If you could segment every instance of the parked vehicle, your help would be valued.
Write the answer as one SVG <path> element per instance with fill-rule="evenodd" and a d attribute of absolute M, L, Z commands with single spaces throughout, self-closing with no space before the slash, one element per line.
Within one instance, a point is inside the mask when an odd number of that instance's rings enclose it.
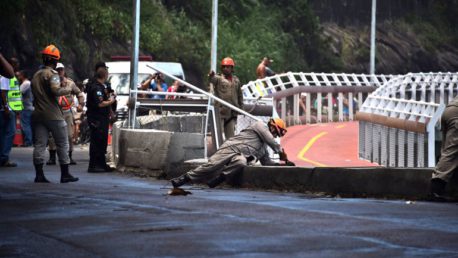
<path fill-rule="evenodd" d="M 105 63 L 109 68 L 109 76 L 108 81 L 111 85 L 111 87 L 117 95 L 117 99 L 118 103 L 116 112 L 118 120 L 123 120 L 127 118 L 127 103 L 129 95 L 130 83 L 130 68 L 131 64 L 130 61 L 113 61 Z M 157 67 L 181 79 L 185 80 L 185 75 L 181 63 L 171 62 L 161 62 L 145 61 L 145 58 L 140 58 L 138 65 L 138 82 L 137 89 L 151 74 L 155 74 L 157 71 L 147 66 L 148 65 Z M 164 76 L 167 85 L 172 85 L 174 79 Z"/>

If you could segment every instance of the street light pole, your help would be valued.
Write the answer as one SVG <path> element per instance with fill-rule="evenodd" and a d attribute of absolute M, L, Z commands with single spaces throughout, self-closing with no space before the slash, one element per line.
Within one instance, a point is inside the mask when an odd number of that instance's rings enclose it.
<path fill-rule="evenodd" d="M 375 72 L 375 50 L 376 46 L 375 45 L 376 25 L 376 0 L 372 0 L 372 5 L 371 32 L 371 40 L 370 59 L 370 74 L 374 74 Z"/>
<path fill-rule="evenodd" d="M 217 53 L 217 40 L 218 20 L 218 0 L 213 0 L 212 9 L 212 27 L 211 46 L 211 69 L 212 71 L 216 71 Z"/>
<path fill-rule="evenodd" d="M 136 103 L 137 95 L 134 91 L 133 93 L 132 90 L 136 90 L 138 81 L 138 69 L 139 47 L 139 39 L 140 17 L 140 0 L 133 0 L 134 7 L 133 10 L 133 15 L 134 19 L 133 30 L 131 57 L 130 78 L 130 89 L 129 96 L 133 103 Z M 134 108 L 129 108 L 129 121 L 128 128 L 135 128 L 135 124 L 136 116 L 135 111 L 137 110 Z"/>

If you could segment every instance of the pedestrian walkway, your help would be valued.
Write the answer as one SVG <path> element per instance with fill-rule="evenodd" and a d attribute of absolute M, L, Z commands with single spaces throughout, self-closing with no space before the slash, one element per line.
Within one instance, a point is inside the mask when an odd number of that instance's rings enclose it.
<path fill-rule="evenodd" d="M 343 122 L 303 125 L 288 127 L 288 133 L 282 139 L 282 145 L 285 149 L 290 160 L 296 163 L 297 166 L 312 167 L 373 167 L 378 165 L 358 158 L 358 121 Z"/>

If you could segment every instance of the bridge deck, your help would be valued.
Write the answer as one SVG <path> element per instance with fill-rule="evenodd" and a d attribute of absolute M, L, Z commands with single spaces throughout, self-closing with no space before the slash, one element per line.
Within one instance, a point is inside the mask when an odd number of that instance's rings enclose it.
<path fill-rule="evenodd" d="M 282 144 L 288 154 L 288 158 L 299 166 L 312 167 L 356 167 L 379 166 L 364 160 L 359 160 L 358 155 L 358 122 L 337 122 L 331 123 L 293 126 L 288 128 L 288 132 L 282 140 Z"/>

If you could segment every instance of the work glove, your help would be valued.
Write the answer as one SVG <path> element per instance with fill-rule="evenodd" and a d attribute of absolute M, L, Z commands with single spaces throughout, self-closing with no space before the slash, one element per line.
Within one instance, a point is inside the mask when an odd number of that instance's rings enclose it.
<path fill-rule="evenodd" d="M 295 163 L 294 163 L 291 161 L 287 160 L 284 165 L 285 166 L 296 166 Z"/>
<path fill-rule="evenodd" d="M 283 148 L 282 150 L 279 154 L 279 159 L 282 161 L 287 161 L 288 159 L 287 160 L 287 155 L 285 151 L 284 150 Z"/>

